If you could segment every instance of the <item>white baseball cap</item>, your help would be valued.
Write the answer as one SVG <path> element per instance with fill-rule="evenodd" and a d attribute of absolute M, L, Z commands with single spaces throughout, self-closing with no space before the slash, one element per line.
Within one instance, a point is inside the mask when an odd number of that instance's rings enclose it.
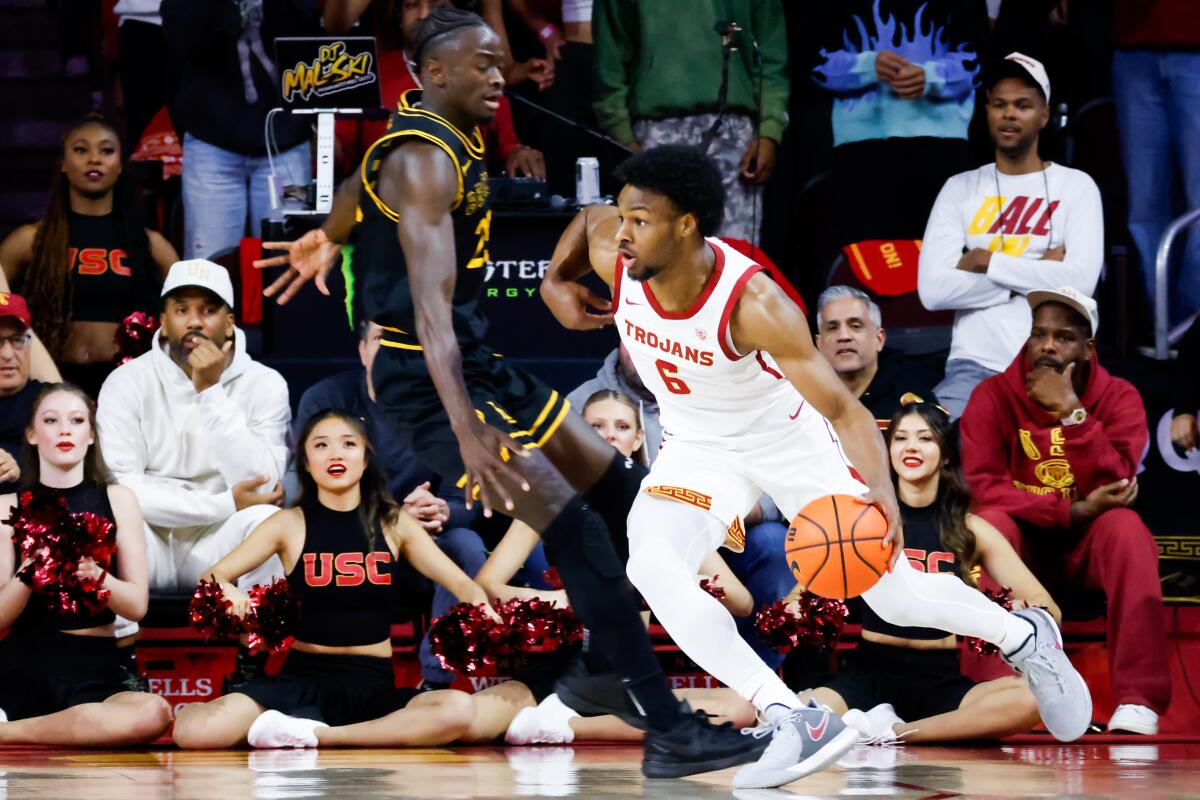
<path fill-rule="evenodd" d="M 1027 299 L 1032 310 L 1036 311 L 1039 306 L 1047 302 L 1056 302 L 1069 306 L 1090 321 L 1092 337 L 1096 335 L 1099 323 L 1099 317 L 1097 304 L 1094 299 L 1082 293 L 1071 287 L 1061 287 L 1051 290 L 1041 290 L 1028 293 Z"/>
<path fill-rule="evenodd" d="M 179 288 L 195 286 L 208 290 L 221 299 L 230 309 L 234 308 L 234 292 L 231 280 L 225 267 L 205 259 L 192 259 L 177 262 L 172 265 L 162 287 L 161 296 L 165 297 L 171 292 Z"/>
<path fill-rule="evenodd" d="M 1047 103 L 1050 102 L 1051 95 L 1049 78 L 1044 66 L 1039 60 L 1015 51 L 1006 56 L 1003 62 L 995 72 L 988 86 L 989 89 L 1002 79 L 1009 77 L 1018 77 L 1031 80 L 1040 88 Z"/>

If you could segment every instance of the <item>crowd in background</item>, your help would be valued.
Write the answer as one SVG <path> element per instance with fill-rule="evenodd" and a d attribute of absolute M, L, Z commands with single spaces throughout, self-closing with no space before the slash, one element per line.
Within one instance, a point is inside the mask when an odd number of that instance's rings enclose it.
<path fill-rule="evenodd" d="M 623 153 L 667 143 L 694 144 L 717 164 L 728 192 L 721 237 L 752 242 L 782 266 L 809 303 L 818 348 L 891 436 L 908 405 L 937 404 L 946 418 L 945 459 L 960 462 L 973 507 L 1053 593 L 1088 589 L 1105 593 L 1115 700 L 1125 710 L 1115 729 L 1153 733 L 1171 698 L 1155 543 L 1136 510 L 1137 478 L 1149 432 L 1138 390 L 1102 367 L 1095 341 L 1114 301 L 1096 298 L 1116 242 L 1129 242 L 1132 292 L 1153 297 L 1155 249 L 1171 218 L 1200 204 L 1200 12 L 1187 0 L 1114 0 L 1108 3 L 876 0 L 805 4 L 780 0 L 453 0 L 483 15 L 506 42 L 505 74 L 514 91 L 584 126 L 573 129 L 506 99 L 486 135 L 491 172 L 547 180 L 551 193 L 573 197 L 576 157 L 598 156 L 605 190 Z M 510 591 L 565 601 L 546 579 L 547 557 L 538 547 L 510 571 L 484 568 L 505 533 L 468 508 L 462 491 L 419 463 L 374 404 L 370 373 L 381 331 L 369 322 L 359 326 L 359 366 L 298 392 L 248 348 L 230 276 L 212 260 L 295 200 L 283 187 L 305 187 L 313 174 L 308 118 L 270 113 L 279 104 L 275 37 L 357 33 L 377 38 L 384 106 L 420 83 L 409 46 L 416 26 L 442 0 L 120 0 L 101 9 L 119 24 L 118 80 L 104 102 L 121 124 L 92 116 L 66 130 L 48 209 L 0 243 L 0 480 L 10 492 L 38 470 L 28 434 L 47 386 L 65 378 L 96 399 L 95 439 L 111 482 L 133 491 L 145 536 L 143 591 L 187 591 L 279 509 L 297 503 L 306 470 L 300 459 L 312 421 L 329 408 L 360 418 L 390 495 L 459 570 L 494 598 Z M 656 403 L 619 347 L 570 398 L 602 437 L 627 456 L 652 462 L 662 437 Z M 705 570 L 722 577 L 745 636 L 774 668 L 783 658 L 758 639 L 749 612 L 784 597 L 795 583 L 780 553 L 787 523 L 766 496 L 748 522 L 747 550 Z M 129 156 L 163 107 L 181 143 L 183 229 L 173 242 L 150 225 L 125 170 Z M 918 316 L 952 325 L 934 366 L 922 348 L 891 346 L 879 301 L 888 252 L 896 253 Z M 1125 184 L 1115 185 L 1072 161 L 1072 115 L 1106 94 L 1113 98 Z M 1169 315 L 1181 333 L 1200 308 L 1200 234 L 1194 234 L 1172 266 Z M 116 334 L 134 312 L 154 313 L 162 322 L 148 352 L 117 368 Z M 336 131 L 339 172 L 350 176 L 383 122 L 346 118 Z M 437 617 L 462 599 L 464 592 L 412 572 L 407 602 Z M 1197 447 L 1196 393 L 1179 392 L 1171 436 L 1181 451 Z M 1198 333 L 1195 325 L 1179 340 L 1181 386 L 1193 387 Z M 422 643 L 422 689 L 443 691 L 453 679 Z M 137 604 L 114 603 L 110 635 L 124 640 L 137 632 Z M 283 573 L 269 558 L 237 582 L 243 589 Z M 250 681 L 263 666 L 243 650 L 231 687 Z M 129 688 L 143 685 L 128 657 L 117 657 Z M 1144 341 L 1150 320 L 1142 316 L 1126 335 Z"/>

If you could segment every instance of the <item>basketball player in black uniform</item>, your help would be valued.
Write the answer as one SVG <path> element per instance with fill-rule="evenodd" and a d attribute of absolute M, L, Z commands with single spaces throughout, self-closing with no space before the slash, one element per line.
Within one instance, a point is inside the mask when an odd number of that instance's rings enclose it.
<path fill-rule="evenodd" d="M 555 390 L 508 364 L 482 343 L 487 322 L 479 306 L 492 217 L 478 125 L 492 118 L 503 90 L 501 41 L 476 14 L 439 8 L 419 27 L 414 48 L 424 90 L 406 92 L 384 136 L 369 149 L 362 163 L 354 279 L 366 317 L 384 326 L 386 334 L 371 376 L 378 401 L 398 427 L 408 432 L 416 455 L 449 479 L 460 481 L 489 515 L 497 507 L 539 531 L 555 559 L 572 604 L 590 632 L 589 667 L 594 671 L 612 667 L 622 678 L 626 696 L 616 702 L 594 693 L 596 681 L 579 675 L 557 689 L 590 713 L 616 713 L 647 730 L 643 770 L 649 777 L 678 777 L 754 760 L 765 745 L 728 727 L 713 727 L 676 701 L 662 675 L 605 523 L 619 536 L 642 474 L 633 472 Z M 347 212 L 355 194 L 342 189 L 326 225 L 291 244 L 266 243 L 264 247 L 290 250 L 287 256 L 259 261 L 260 267 L 286 263 L 291 268 L 266 291 L 286 302 L 303 282 L 316 275 L 320 290 L 350 220 Z"/>

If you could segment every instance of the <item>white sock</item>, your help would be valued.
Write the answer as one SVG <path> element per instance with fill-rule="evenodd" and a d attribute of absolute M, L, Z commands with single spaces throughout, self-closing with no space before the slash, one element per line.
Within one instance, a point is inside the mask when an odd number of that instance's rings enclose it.
<path fill-rule="evenodd" d="M 1006 615 L 1004 632 L 1000 640 L 995 643 L 1003 654 L 1011 655 L 1018 651 L 1036 630 L 1032 622 L 1011 612 Z"/>

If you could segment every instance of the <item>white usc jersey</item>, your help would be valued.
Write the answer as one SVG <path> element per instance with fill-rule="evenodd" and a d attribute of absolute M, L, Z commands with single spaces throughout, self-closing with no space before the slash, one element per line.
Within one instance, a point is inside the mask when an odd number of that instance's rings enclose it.
<path fill-rule="evenodd" d="M 803 412 L 816 415 L 786 378 L 770 355 L 757 350 L 743 355 L 736 352 L 729 329 L 731 315 L 745 285 L 753 275 L 766 269 L 714 237 L 706 240 L 716 257 L 710 278 L 692 308 L 676 313 L 662 310 L 648 283 L 631 280 L 618 256 L 613 289 L 616 327 L 644 384 L 657 397 L 664 433 L 673 439 L 710 439 L 762 431 L 780 416 L 768 414 L 780 406 L 788 406 L 789 414 L 803 405 Z"/>

